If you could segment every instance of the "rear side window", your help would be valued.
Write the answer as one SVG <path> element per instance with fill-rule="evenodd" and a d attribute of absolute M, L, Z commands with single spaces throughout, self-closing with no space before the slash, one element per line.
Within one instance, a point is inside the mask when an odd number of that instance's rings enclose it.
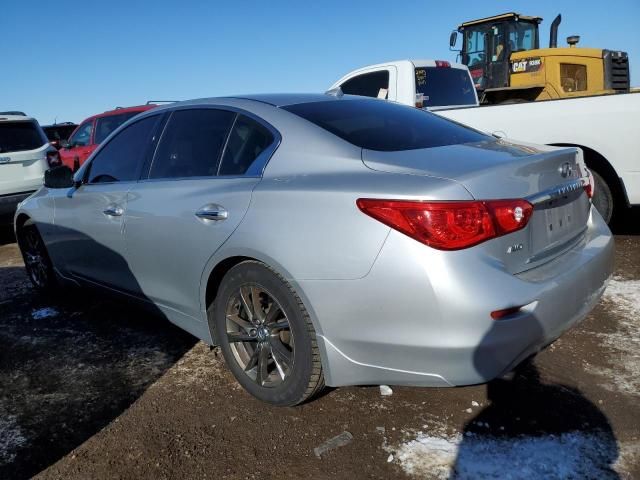
<path fill-rule="evenodd" d="M 127 113 L 112 115 L 101 117 L 96 120 L 95 143 L 98 144 L 102 143 L 111 133 L 128 120 L 139 114 L 141 112 L 129 112 Z"/>
<path fill-rule="evenodd" d="M 423 103 L 424 107 L 463 105 L 476 105 L 476 100 L 473 84 L 467 70 L 455 68 L 439 67 L 428 67 L 424 68 L 420 67 L 415 69 L 416 94 L 423 94 Z"/>
<path fill-rule="evenodd" d="M 212 109 L 174 110 L 166 127 L 159 144 L 150 169 L 149 178 L 154 179 L 171 178 L 204 177 L 216 175 L 225 141 L 228 135 L 235 117 L 235 113 L 229 111 Z"/>
<path fill-rule="evenodd" d="M 377 98 L 387 98 L 389 86 L 389 70 L 383 70 L 359 75 L 350 79 L 343 83 L 340 87 L 343 93 L 347 94 Z"/>
<path fill-rule="evenodd" d="M 26 121 L 20 122 L 0 122 L 0 153 L 33 150 L 42 147 L 47 141 L 33 122 Z"/>
<path fill-rule="evenodd" d="M 87 178 L 89 183 L 97 183 L 131 181 L 138 180 L 154 131 L 162 115 L 154 115 L 134 123 L 120 132 L 99 151 L 90 164 Z"/>
<path fill-rule="evenodd" d="M 492 138 L 481 133 L 420 109 L 372 99 L 352 100 L 343 99 L 292 105 L 281 107 L 317 125 L 354 145 L 366 149 L 382 151 L 394 151 L 418 149 L 482 141 Z"/>
<path fill-rule="evenodd" d="M 255 121 L 242 115 L 239 115 L 228 138 L 223 156 L 218 173 L 220 175 L 241 175 L 245 174 L 253 163 L 265 150 L 269 146 L 273 143 L 274 137 L 267 128 Z"/>

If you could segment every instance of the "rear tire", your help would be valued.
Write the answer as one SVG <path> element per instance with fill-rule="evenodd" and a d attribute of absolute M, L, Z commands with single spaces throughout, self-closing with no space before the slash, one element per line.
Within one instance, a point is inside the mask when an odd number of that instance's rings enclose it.
<path fill-rule="evenodd" d="M 216 298 L 209 308 L 209 315 L 213 317 L 215 334 L 229 368 L 239 383 L 253 396 L 268 403 L 279 406 L 292 406 L 303 402 L 318 393 L 325 386 L 316 334 L 307 311 L 299 297 L 289 283 L 280 275 L 262 263 L 255 261 L 245 261 L 231 268 L 222 281 Z"/>
<path fill-rule="evenodd" d="M 614 210 L 614 198 L 610 187 L 599 173 L 591 169 L 594 179 L 594 194 L 592 200 L 592 202 L 606 223 L 610 223 Z"/>
<path fill-rule="evenodd" d="M 26 270 L 30 280 L 36 289 L 40 292 L 45 294 L 49 294 L 53 293 L 57 290 L 58 284 L 54 269 L 43 240 L 36 226 L 31 220 L 27 220 L 17 232 L 17 239 L 23 258 Z"/>

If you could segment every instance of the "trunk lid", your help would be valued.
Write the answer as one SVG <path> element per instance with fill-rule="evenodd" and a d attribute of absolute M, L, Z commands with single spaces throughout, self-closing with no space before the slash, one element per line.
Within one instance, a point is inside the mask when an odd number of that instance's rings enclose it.
<path fill-rule="evenodd" d="M 502 139 L 469 144 L 453 145 L 428 149 L 388 152 L 363 150 L 362 158 L 365 165 L 374 170 L 402 174 L 431 176 L 455 181 L 467 189 L 474 198 L 480 200 L 525 198 L 534 205 L 534 213 L 525 229 L 486 242 L 483 247 L 503 263 L 510 272 L 517 273 L 546 262 L 562 254 L 578 242 L 586 230 L 591 204 L 583 188 L 587 173 L 583 163 L 581 151 L 574 148 L 560 148 L 511 143 Z"/>

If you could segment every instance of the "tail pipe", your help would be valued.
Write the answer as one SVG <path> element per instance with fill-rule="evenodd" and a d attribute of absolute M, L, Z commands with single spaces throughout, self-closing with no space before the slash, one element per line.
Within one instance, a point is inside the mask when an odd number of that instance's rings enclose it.
<path fill-rule="evenodd" d="M 557 40 L 558 28 L 561 22 L 561 14 L 558 14 L 556 18 L 553 21 L 550 28 L 550 33 L 549 48 L 556 48 L 557 46 Z"/>

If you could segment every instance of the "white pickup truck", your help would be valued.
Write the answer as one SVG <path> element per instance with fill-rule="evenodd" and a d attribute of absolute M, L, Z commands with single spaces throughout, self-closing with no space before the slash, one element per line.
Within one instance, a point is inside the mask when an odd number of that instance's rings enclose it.
<path fill-rule="evenodd" d="M 477 106 L 477 98 L 473 102 L 466 88 L 475 90 L 470 75 L 456 74 L 457 83 L 443 86 L 443 72 L 447 70 L 447 62 L 402 60 L 362 68 L 349 73 L 332 85 L 331 89 L 341 88 L 344 93 L 379 97 L 405 104 L 436 110 L 438 114 L 497 136 L 533 143 L 562 146 L 573 146 L 582 148 L 586 164 L 594 174 L 596 186 L 593 203 L 608 222 L 614 213 L 640 204 L 640 92 L 525 103 L 482 106 Z M 375 93 L 371 87 L 366 93 L 350 87 L 356 83 L 366 84 L 364 75 L 375 75 L 389 79 L 388 86 L 381 86 Z M 465 65 L 449 64 L 449 69 L 466 70 Z M 421 92 L 424 96 L 424 103 L 420 103 Z M 464 86 L 464 78 L 468 78 L 468 85 Z M 419 69 L 427 69 L 424 75 Z"/>

